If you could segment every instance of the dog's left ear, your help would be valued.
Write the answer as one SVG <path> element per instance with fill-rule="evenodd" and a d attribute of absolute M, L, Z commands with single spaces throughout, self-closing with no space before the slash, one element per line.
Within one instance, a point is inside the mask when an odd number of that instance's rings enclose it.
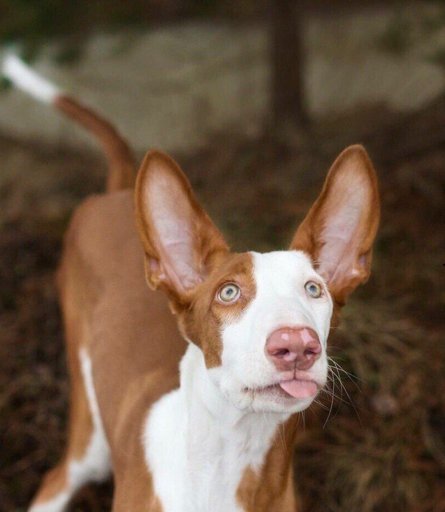
<path fill-rule="evenodd" d="M 323 276 L 336 303 L 342 306 L 348 295 L 360 284 L 369 278 L 372 253 L 372 246 L 378 227 L 380 212 L 377 178 L 371 162 L 364 148 L 358 144 L 344 150 L 335 161 L 328 174 L 322 192 L 297 230 L 291 244 L 291 249 L 302 250 L 310 255 L 318 272 Z"/>

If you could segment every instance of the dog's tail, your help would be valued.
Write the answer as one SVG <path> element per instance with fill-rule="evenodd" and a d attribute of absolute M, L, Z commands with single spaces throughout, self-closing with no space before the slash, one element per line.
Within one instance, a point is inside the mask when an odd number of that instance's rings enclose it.
<path fill-rule="evenodd" d="M 110 123 L 94 112 L 80 103 L 74 98 L 64 93 L 58 87 L 39 75 L 15 55 L 9 55 L 3 60 L 2 71 L 3 75 L 17 87 L 40 101 L 52 105 L 59 110 L 92 133 L 100 143 L 109 163 L 109 170 L 107 182 L 107 191 L 113 191 L 133 187 L 135 179 L 136 164 L 131 150 L 124 139 Z"/>

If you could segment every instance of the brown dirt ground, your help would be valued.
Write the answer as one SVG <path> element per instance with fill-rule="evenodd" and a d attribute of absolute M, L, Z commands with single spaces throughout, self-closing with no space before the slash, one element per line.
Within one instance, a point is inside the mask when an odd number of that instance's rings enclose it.
<path fill-rule="evenodd" d="M 326 397 L 328 420 L 310 428 L 295 452 L 297 484 L 304 498 L 305 510 L 316 512 L 445 512 L 445 349 L 444 338 L 445 268 L 444 241 L 445 147 L 387 165 L 382 154 L 373 154 L 380 175 L 383 204 L 383 216 L 375 256 L 373 278 L 358 291 L 345 309 L 341 327 L 331 339 L 331 354 L 353 378 L 342 372 L 343 390 L 337 381 L 333 406 Z M 63 448 L 68 388 L 62 334 L 53 278 L 60 251 L 61 238 L 72 208 L 87 194 L 101 190 L 104 165 L 95 155 L 33 144 L 0 136 L 2 162 L 0 229 L 0 511 L 24 511 L 44 471 L 56 462 Z M 314 127 L 311 136 L 297 139 L 289 147 L 265 140 L 250 141 L 222 133 L 207 147 L 191 155 L 177 155 L 210 213 L 232 240 L 235 248 L 264 250 L 286 247 L 290 234 L 316 196 L 330 162 L 345 145 L 365 138 L 352 117 Z M 72 510 L 97 512 L 110 509 L 110 485 L 84 490 Z"/>

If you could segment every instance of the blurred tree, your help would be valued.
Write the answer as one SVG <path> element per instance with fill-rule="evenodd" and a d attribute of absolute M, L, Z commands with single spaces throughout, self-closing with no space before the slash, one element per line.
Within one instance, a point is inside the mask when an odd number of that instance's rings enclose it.
<path fill-rule="evenodd" d="M 302 26 L 305 0 L 127 0 L 109 0 L 105 3 L 98 0 L 79 0 L 72 2 L 61 0 L 0 0 L 0 43 L 18 44 L 24 57 L 31 58 L 49 41 L 55 39 L 58 43 L 55 48 L 54 58 L 61 63 L 73 62 L 80 57 L 89 37 L 94 33 L 130 27 L 143 30 L 157 22 L 188 17 L 223 17 L 238 21 L 265 18 L 269 26 L 271 75 L 270 96 L 270 114 L 272 131 L 276 134 L 292 129 L 303 130 L 309 124 L 304 91 L 304 50 Z"/>
<path fill-rule="evenodd" d="M 279 126 L 283 124 L 301 130 L 307 126 L 309 118 L 306 105 L 304 87 L 304 46 L 302 26 L 303 10 L 303 3 L 296 0 L 270 0 L 271 15 L 270 22 L 270 48 L 272 73 L 271 78 L 271 111 L 272 129 L 280 130 Z"/>
<path fill-rule="evenodd" d="M 383 51 L 396 56 L 402 55 L 414 48 L 418 49 L 417 54 L 419 58 L 429 61 L 445 69 L 445 0 L 428 0 L 411 5 L 411 9 L 407 9 L 403 2 L 398 1 L 398 7 L 395 11 L 393 18 L 377 40 L 378 45 Z"/>
<path fill-rule="evenodd" d="M 133 0 L 125 2 L 117 0 L 110 0 L 105 3 L 97 0 L 78 0 L 74 2 L 68 2 L 64 0 L 0 0 L 0 42 L 4 44 L 18 44 L 27 56 L 31 57 L 37 53 L 45 43 L 53 39 L 58 39 L 59 54 L 55 55 L 58 60 L 66 61 L 78 58 L 89 36 L 98 31 L 108 31 L 130 26 L 136 28 L 144 28 L 152 22 L 167 19 L 173 19 L 185 12 L 189 2 L 182 0 Z"/>
<path fill-rule="evenodd" d="M 156 22 L 171 21 L 187 17 L 229 17 L 233 19 L 247 19 L 261 11 L 266 0 L 109 0 L 105 2 L 97 0 L 78 0 L 74 1 L 58 0 L 0 0 L 0 43 L 19 43 L 30 54 L 37 52 L 45 42 L 57 38 L 59 43 L 74 42 L 79 51 L 92 33 L 100 31 L 108 31 L 128 27 L 144 29 Z"/>

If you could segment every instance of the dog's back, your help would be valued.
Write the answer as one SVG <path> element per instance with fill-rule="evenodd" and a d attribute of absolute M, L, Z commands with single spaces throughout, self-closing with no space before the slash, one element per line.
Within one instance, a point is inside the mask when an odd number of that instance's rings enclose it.
<path fill-rule="evenodd" d="M 133 196 L 131 191 L 124 190 L 93 197 L 84 202 L 76 211 L 65 239 L 65 246 L 58 280 L 65 322 L 67 342 L 69 346 L 71 379 L 75 381 L 89 381 L 84 369 L 79 372 L 77 361 L 85 353 L 90 361 L 101 361 L 100 365 L 91 368 L 94 378 L 94 388 L 111 451 L 119 459 L 111 461 L 114 467 L 124 469 L 128 460 L 132 460 L 132 470 L 126 474 L 131 475 L 138 467 L 133 462 L 143 457 L 139 441 L 144 412 L 162 395 L 178 386 L 178 363 L 185 350 L 185 342 L 180 336 L 164 296 L 149 289 L 145 284 L 143 253 L 133 220 L 134 216 Z M 147 483 L 140 477 L 135 480 L 147 490 Z"/>
<path fill-rule="evenodd" d="M 95 382 L 102 370 L 104 386 L 111 387 L 117 391 L 110 396 L 110 404 L 100 404 L 110 408 L 109 420 L 115 425 L 119 417 L 125 417 L 120 412 L 120 407 L 128 407 L 122 402 L 129 384 L 136 390 L 144 386 L 143 380 L 151 379 L 150 368 L 162 388 L 168 386 L 164 381 L 168 378 L 168 367 L 175 368 L 171 372 L 177 384 L 177 371 L 179 359 L 185 349 L 185 341 L 180 337 L 164 296 L 149 289 L 145 284 L 143 253 L 133 220 L 134 212 L 132 192 L 125 190 L 91 198 L 78 208 L 66 236 L 64 253 L 59 278 L 63 309 L 66 316 L 83 314 L 76 324 L 82 326 L 81 336 L 72 336 L 81 345 L 85 344 L 94 359 L 101 360 L 101 368 L 95 371 Z"/>

